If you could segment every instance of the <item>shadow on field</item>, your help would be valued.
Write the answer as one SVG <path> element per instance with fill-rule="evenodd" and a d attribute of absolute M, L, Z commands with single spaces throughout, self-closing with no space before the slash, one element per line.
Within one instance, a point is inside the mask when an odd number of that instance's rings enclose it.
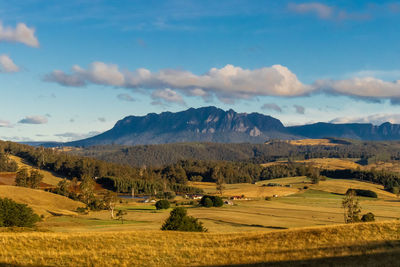
<path fill-rule="evenodd" d="M 229 265 L 225 266 L 246 267 L 256 267 L 269 266 L 273 267 L 294 266 L 327 266 L 331 267 L 336 266 L 375 266 L 379 267 L 383 266 L 387 267 L 394 266 L 399 266 L 400 258 L 400 251 L 396 250 L 398 251 L 377 253 L 367 255 L 347 256 L 333 257 L 313 259 L 306 260 L 292 261 L 269 262 L 249 264 Z"/>
<path fill-rule="evenodd" d="M 367 244 L 331 247 L 324 247 L 308 249 L 292 250 L 277 252 L 276 253 L 289 259 L 291 258 L 291 255 L 301 255 L 302 251 L 306 255 L 349 254 L 361 254 L 359 255 L 333 256 L 328 257 L 302 260 L 289 260 L 279 261 L 263 262 L 247 264 L 228 265 L 230 266 L 243 267 L 247 266 L 251 267 L 266 266 L 348 266 L 400 266 L 400 240 L 392 240 L 390 241 L 382 241 L 372 242 Z"/>

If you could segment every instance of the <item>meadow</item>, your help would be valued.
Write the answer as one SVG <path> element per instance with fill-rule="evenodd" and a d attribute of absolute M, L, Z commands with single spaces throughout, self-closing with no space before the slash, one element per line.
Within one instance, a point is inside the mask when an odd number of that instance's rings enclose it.
<path fill-rule="evenodd" d="M 185 204 L 189 215 L 199 219 L 209 231 L 205 233 L 164 232 L 159 230 L 174 206 L 167 210 L 156 210 L 153 203 L 142 203 L 137 200 L 119 199 L 116 208 L 127 212 L 123 220 L 111 219 L 109 210 L 91 211 L 87 214 L 79 214 L 76 209 L 85 205 L 62 196 L 38 190 L 7 185 L 0 185 L 0 195 L 28 205 L 43 218 L 34 231 L 0 232 L 0 265 L 7 264 L 22 266 L 56 266 L 106 266 L 110 265 L 127 266 L 138 265 L 147 266 L 228 265 L 261 266 L 266 263 L 276 266 L 297 265 L 305 266 L 336 265 L 359 266 L 365 264 L 371 266 L 392 265 L 400 260 L 400 199 L 395 195 L 384 190 L 383 186 L 354 180 L 328 179 L 313 185 L 306 176 L 281 178 L 249 184 L 226 184 L 223 193 L 224 198 L 245 195 L 245 200 L 233 200 L 231 205 L 225 205 L 219 208 L 207 208 Z M 377 193 L 378 198 L 358 197 L 363 214 L 370 212 L 374 213 L 377 222 L 373 223 L 344 224 L 343 209 L 340 204 L 348 188 L 368 189 Z M 191 182 L 191 185 L 201 188 L 208 194 L 217 194 L 215 183 Z M 178 196 L 175 200 L 181 204 L 189 201 Z M 55 176 L 47 181 L 57 182 L 60 178 Z M 268 186 L 269 182 L 283 186 Z M 324 159 L 319 160 L 325 165 Z"/>
<path fill-rule="evenodd" d="M 261 266 L 266 263 L 271 263 L 276 266 L 300 265 L 304 266 L 339 265 L 344 263 L 348 266 L 358 266 L 368 264 L 368 266 L 393 266 L 399 260 L 400 250 L 400 222 L 381 222 L 371 223 L 317 227 L 289 230 L 280 230 L 273 232 L 227 233 L 197 233 L 146 231 L 131 231 L 79 233 L 42 233 L 38 232 L 16 233 L 0 233 L 0 242 L 2 248 L 0 252 L 0 263 L 4 263 L 22 266 L 108 266 L 112 265 L 121 266 L 201 266 L 232 265 Z"/>

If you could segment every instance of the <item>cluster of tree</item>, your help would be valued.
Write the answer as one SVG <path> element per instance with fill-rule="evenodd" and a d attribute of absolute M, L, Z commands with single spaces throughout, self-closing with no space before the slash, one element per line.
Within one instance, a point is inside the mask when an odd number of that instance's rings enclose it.
<path fill-rule="evenodd" d="M 349 191 L 354 191 L 354 194 L 357 196 L 361 196 L 365 197 L 376 198 L 378 197 L 376 193 L 376 192 L 370 190 L 360 189 L 347 189 L 349 190 L 345 193 L 348 194 L 349 194 Z"/>
<path fill-rule="evenodd" d="M 218 196 L 217 196 L 206 195 L 202 197 L 199 204 L 204 207 L 219 207 L 223 206 L 224 203 L 222 199 Z"/>
<path fill-rule="evenodd" d="M 155 203 L 155 206 L 157 210 L 166 209 L 170 208 L 170 202 L 167 200 L 163 199 L 158 201 Z"/>
<path fill-rule="evenodd" d="M 362 181 L 366 181 L 374 183 L 383 185 L 385 189 L 391 192 L 395 193 L 396 188 L 398 189 L 400 186 L 400 179 L 399 174 L 385 171 L 368 170 L 361 170 L 346 169 L 342 170 L 324 170 L 320 173 L 327 177 L 333 178 L 350 179 L 357 179 Z"/>
<path fill-rule="evenodd" d="M 129 146 L 109 145 L 89 147 L 81 150 L 71 151 L 84 156 L 94 157 L 102 160 L 129 165 L 133 167 L 150 166 L 162 166 L 176 163 L 183 159 L 222 161 L 244 161 L 256 163 L 263 163 L 270 162 L 282 159 L 288 160 L 289 159 L 297 160 L 326 157 L 329 158 L 359 158 L 361 163 L 366 164 L 382 160 L 400 160 L 400 142 L 396 141 L 389 141 L 383 142 L 346 140 L 330 138 L 331 142 L 341 144 L 337 146 L 325 146 L 321 145 L 313 146 L 296 146 L 283 141 L 276 140 L 265 144 L 251 144 L 247 143 L 241 144 L 199 143 L 187 143 L 171 144 L 149 145 Z"/>
<path fill-rule="evenodd" d="M 198 221 L 199 220 L 191 216 L 188 216 L 187 213 L 186 209 L 182 207 L 176 207 L 171 211 L 170 215 L 166 220 L 162 226 L 160 230 L 184 231 L 195 232 L 206 232 L 207 230 L 203 225 L 202 223 Z"/>
<path fill-rule="evenodd" d="M 31 208 L 24 204 L 17 203 L 10 199 L 6 198 L 0 198 L 0 227 L 14 227 L 12 226 L 21 227 L 33 227 L 40 219 L 38 215 L 34 213 Z"/>
<path fill-rule="evenodd" d="M 38 170 L 33 170 L 29 171 L 27 168 L 23 168 L 19 170 L 18 170 L 15 181 L 15 185 L 25 187 L 32 188 L 38 188 L 40 184 L 44 177 Z"/>
<path fill-rule="evenodd" d="M 342 206 L 344 210 L 344 219 L 345 223 L 369 222 L 375 220 L 375 218 L 374 214 L 370 212 L 365 214 L 360 218 L 361 210 L 358 199 L 356 197 L 356 191 L 354 190 L 348 190 L 345 196 L 342 201 Z"/>
<path fill-rule="evenodd" d="M 6 153 L 0 152 L 0 172 L 16 172 L 18 169 L 18 164 L 13 160 L 8 157 Z"/>

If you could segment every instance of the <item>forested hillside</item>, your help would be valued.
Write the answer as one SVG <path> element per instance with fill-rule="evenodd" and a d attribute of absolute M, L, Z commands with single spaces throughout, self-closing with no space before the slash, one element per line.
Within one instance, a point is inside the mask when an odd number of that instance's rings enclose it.
<path fill-rule="evenodd" d="M 358 158 L 362 164 L 377 160 L 395 160 L 400 159 L 400 142 L 396 141 L 386 142 L 366 142 L 350 140 L 334 139 L 330 140 L 339 144 L 336 146 L 313 146 L 309 145 L 305 146 L 301 146 L 291 145 L 284 141 L 272 141 L 266 144 L 248 144 L 250 143 L 236 144 L 204 143 L 187 143 L 152 145 L 128 146 L 109 145 L 101 146 L 95 146 L 72 151 L 71 153 L 83 156 L 95 157 L 102 160 L 129 165 L 134 167 L 151 166 L 161 166 L 167 164 L 172 164 L 184 159 L 205 160 L 243 161 L 257 163 L 264 163 L 274 161 L 281 159 L 293 159 L 328 158 Z"/>
<path fill-rule="evenodd" d="M 293 158 L 314 158 L 327 157 L 360 158 L 360 161 L 369 161 L 379 159 L 398 159 L 399 153 L 397 149 L 398 143 L 351 143 L 346 145 L 330 146 L 294 146 L 284 142 L 278 141 L 263 145 L 239 144 L 235 145 L 227 144 L 184 144 L 119 148 L 119 159 L 115 158 L 111 160 L 123 162 L 123 155 L 129 159 L 129 154 L 137 159 L 144 158 L 148 163 L 163 160 L 167 162 L 168 156 L 177 162 L 155 166 L 145 166 L 137 167 L 109 162 L 93 158 L 59 152 L 54 149 L 38 148 L 10 142 L 0 142 L 0 154 L 11 154 L 23 158 L 39 168 L 49 170 L 71 179 L 83 180 L 88 178 L 95 179 L 106 187 L 115 191 L 151 194 L 170 191 L 178 193 L 196 193 L 200 191 L 186 185 L 188 181 L 202 181 L 222 183 L 249 183 L 281 177 L 296 176 L 308 176 L 316 183 L 320 177 L 320 169 L 308 164 L 292 162 Z M 381 184 L 388 190 L 392 191 L 400 186 L 398 174 L 382 171 L 349 171 L 341 173 L 322 170 L 323 175 L 334 178 L 354 178 Z M 280 163 L 268 166 L 262 166 L 258 162 L 274 161 L 281 158 L 287 159 L 287 163 Z M 198 155 L 202 156 L 213 155 L 212 160 L 190 159 Z M 94 151 L 100 152 L 109 147 L 96 147 Z M 14 163 L 10 162 L 11 168 Z"/>

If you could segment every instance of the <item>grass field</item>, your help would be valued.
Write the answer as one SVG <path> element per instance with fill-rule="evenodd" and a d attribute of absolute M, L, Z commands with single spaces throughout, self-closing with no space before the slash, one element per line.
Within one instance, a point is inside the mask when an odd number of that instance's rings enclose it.
<path fill-rule="evenodd" d="M 396 219 L 400 218 L 400 200 L 394 195 L 382 190 L 381 186 L 358 181 L 344 180 L 331 180 L 323 181 L 318 185 L 311 185 L 306 177 L 290 177 L 260 182 L 256 184 L 239 184 L 227 185 L 227 190 L 241 190 L 246 196 L 250 196 L 253 191 L 255 198 L 249 197 L 250 200 L 233 200 L 234 205 L 225 205 L 220 208 L 208 208 L 187 206 L 189 215 L 199 218 L 212 233 L 225 232 L 272 231 L 279 229 L 337 224 L 343 223 L 343 211 L 341 204 L 344 192 L 349 188 L 369 189 L 378 193 L 379 199 L 365 198 L 359 198 L 363 214 L 372 211 L 378 221 Z M 158 230 L 169 214 L 170 210 L 156 211 L 154 205 L 149 203 L 124 202 L 118 204 L 117 209 L 123 209 L 127 211 L 126 219 L 128 222 L 122 225 L 110 220 L 110 215 L 109 211 L 93 212 L 87 215 L 80 215 L 75 218 L 69 217 L 58 217 L 50 218 L 44 222 L 40 223 L 40 227 L 61 232 L 91 231 L 96 230 L 100 231 L 135 230 Z M 275 190 L 292 190 L 296 192 L 267 200 L 256 194 L 260 188 L 267 191 L 262 194 L 269 194 Z M 262 183 L 273 182 L 283 184 L 291 184 L 293 188 L 279 187 L 263 187 Z M 215 184 L 209 183 L 196 183 L 210 193 L 215 193 Z M 306 190 L 302 189 L 305 185 L 310 187 Z"/>
<path fill-rule="evenodd" d="M 19 203 L 27 204 L 29 206 L 39 215 L 50 216 L 51 214 L 70 215 L 77 215 L 75 211 L 78 207 L 82 207 L 85 205 L 80 202 L 74 201 L 66 197 L 39 190 L 22 187 L 10 186 L 4 185 L 0 185 L 0 197 L 5 198 L 9 198 Z"/>
<path fill-rule="evenodd" d="M 235 265 L 242 264 L 258 266 L 267 263 L 272 263 L 278 266 L 298 265 L 309 266 L 320 266 L 324 263 L 330 265 L 335 264 L 340 266 L 343 261 L 349 266 L 396 266 L 400 257 L 400 222 L 368 223 L 288 230 L 282 230 L 268 233 L 262 232 L 240 233 L 193 233 L 150 231 L 133 231 L 78 233 L 0 233 L 0 263 L 5 264 L 43 266 L 142 266 L 187 266 Z"/>

